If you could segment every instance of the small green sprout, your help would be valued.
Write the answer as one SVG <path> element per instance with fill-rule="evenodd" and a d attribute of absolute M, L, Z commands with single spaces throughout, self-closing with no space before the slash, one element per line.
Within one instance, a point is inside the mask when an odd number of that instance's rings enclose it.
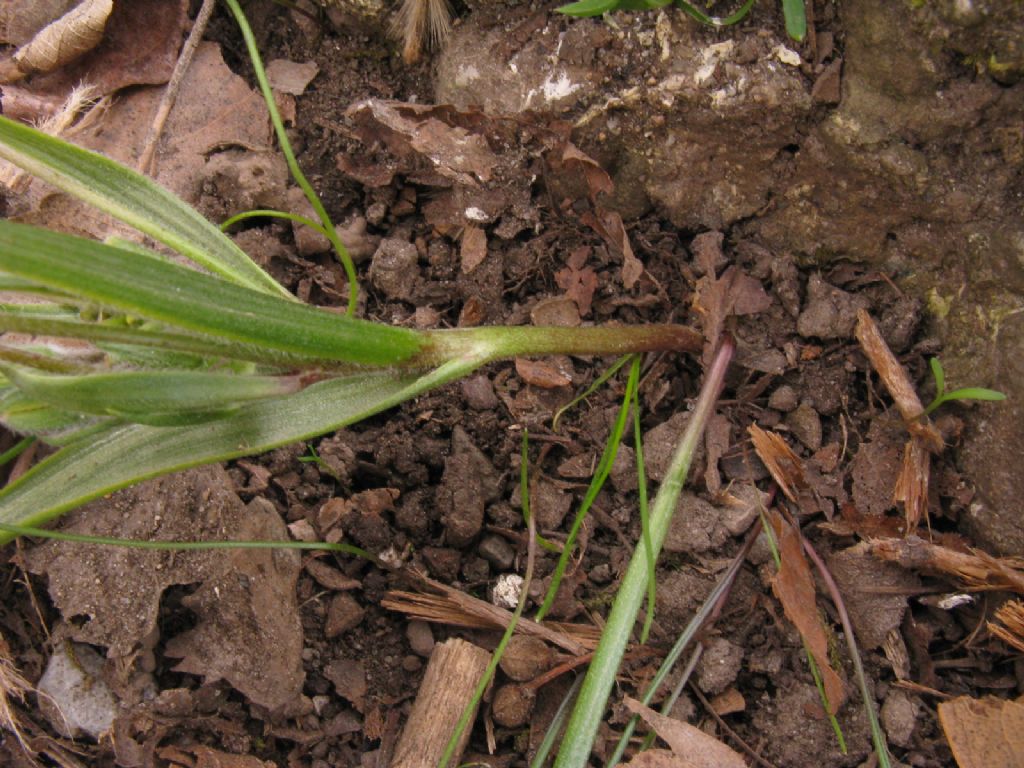
<path fill-rule="evenodd" d="M 938 358 L 931 358 L 929 363 L 936 385 L 936 395 L 924 412 L 925 417 L 929 415 L 946 402 L 968 400 L 991 401 L 1002 401 L 1006 399 L 1006 394 L 995 390 L 979 387 L 966 387 L 947 392 L 945 386 L 945 376 L 943 366 Z"/>
<path fill-rule="evenodd" d="M 598 16 L 608 12 L 620 10 L 635 11 L 658 9 L 674 4 L 701 23 L 710 26 L 720 27 L 733 25 L 743 20 L 747 16 L 754 4 L 754 0 L 746 0 L 737 11 L 727 17 L 710 16 L 685 0 L 579 0 L 555 9 L 563 14 L 580 18 Z M 781 0 L 787 33 L 794 41 L 802 42 L 806 34 L 806 16 L 804 0 Z"/>

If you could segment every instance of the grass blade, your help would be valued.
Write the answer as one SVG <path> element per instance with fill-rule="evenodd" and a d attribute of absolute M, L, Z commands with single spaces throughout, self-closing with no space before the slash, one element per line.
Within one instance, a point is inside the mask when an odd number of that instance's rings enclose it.
<path fill-rule="evenodd" d="M 30 127 L 0 116 L 0 156 L 43 180 L 130 225 L 229 281 L 263 293 L 294 300 L 290 293 L 277 283 L 214 225 L 170 191 L 148 178 L 108 158 L 55 138 Z"/>
<path fill-rule="evenodd" d="M 320 309 L 275 297 L 157 259 L 148 259 L 95 241 L 0 220 L 0 270 L 128 312 L 194 331 L 316 359 L 375 365 L 395 364 L 419 352 L 422 337 L 414 331 L 335 315 Z"/>
<path fill-rule="evenodd" d="M 308 439 L 355 422 L 471 372 L 481 363 L 480 359 L 453 361 L 422 376 L 400 375 L 392 371 L 363 373 L 321 382 L 285 398 L 257 402 L 226 418 L 198 425 L 177 427 L 118 426 L 75 442 L 40 463 L 13 484 L 0 491 L 0 523 L 36 526 L 88 501 L 141 480 L 203 464 L 264 452 L 282 445 Z M 0 535 L 0 544 L 10 540 L 11 535 Z"/>
<path fill-rule="evenodd" d="M 583 768 L 587 763 L 608 698 L 637 614 L 645 596 L 648 572 L 646 548 L 642 540 L 631 561 L 620 587 L 571 719 L 556 764 L 556 768 Z M 661 549 L 696 447 L 703 433 L 704 427 L 714 408 L 734 346 L 730 339 L 723 344 L 707 374 L 699 397 L 686 430 L 674 453 L 669 469 L 651 508 L 650 540 L 655 556 Z"/>

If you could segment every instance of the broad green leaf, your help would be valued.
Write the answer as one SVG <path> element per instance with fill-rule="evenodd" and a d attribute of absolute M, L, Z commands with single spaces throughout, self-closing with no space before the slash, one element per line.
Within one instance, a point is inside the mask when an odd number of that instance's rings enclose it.
<path fill-rule="evenodd" d="M 303 386 L 299 376 L 255 376 L 195 371 L 123 371 L 76 375 L 47 374 L 15 366 L 0 366 L 9 381 L 29 397 L 68 411 L 101 416 L 113 416 L 124 421 L 155 426 L 192 424 L 223 417 L 249 402 L 295 393 Z"/>
<path fill-rule="evenodd" d="M 582 18 L 597 16 L 614 9 L 617 5 L 619 0 L 580 0 L 560 7 L 555 10 L 566 15 Z"/>
<path fill-rule="evenodd" d="M 168 190 L 145 176 L 104 156 L 81 148 L 4 117 L 0 116 L 0 156 L 43 180 L 128 224 L 228 280 L 260 292 L 294 300 L 292 296 L 257 265 L 225 235 L 197 211 Z"/>
<path fill-rule="evenodd" d="M 783 11 L 787 33 L 790 38 L 798 42 L 802 42 L 805 38 L 807 29 L 805 5 L 804 0 L 782 0 Z"/>
<path fill-rule="evenodd" d="M 228 418 L 192 426 L 176 427 L 118 426 L 69 445 L 34 467 L 20 479 L 0 492 L 0 523 L 38 525 L 95 498 L 139 481 L 195 466 L 266 451 L 282 445 L 312 438 L 358 421 L 418 395 L 441 384 L 465 376 L 484 361 L 478 358 L 447 363 L 423 376 L 400 375 L 390 370 L 362 373 L 317 383 L 289 397 L 255 402 Z M 0 543 L 10 540 L 11 535 L 0 535 Z"/>
<path fill-rule="evenodd" d="M 341 361 L 359 364 L 390 365 L 409 359 L 420 351 L 424 336 L 413 331 L 336 315 L 320 309 L 270 295 L 157 259 L 148 259 L 95 241 L 0 220 L 0 271 L 131 313 L 189 330 L 319 360 Z"/>

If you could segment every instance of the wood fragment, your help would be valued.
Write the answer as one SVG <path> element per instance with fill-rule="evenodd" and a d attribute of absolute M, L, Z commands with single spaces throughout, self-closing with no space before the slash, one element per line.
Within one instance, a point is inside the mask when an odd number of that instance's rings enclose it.
<path fill-rule="evenodd" d="M 481 648 L 458 638 L 453 638 L 435 646 L 409 717 L 394 752 L 391 768 L 436 768 L 444 753 L 447 744 L 465 708 L 473 697 L 475 687 L 486 670 L 491 654 Z M 453 756 L 453 763 L 458 764 L 470 736 L 471 728 L 466 727 Z"/>
<path fill-rule="evenodd" d="M 995 613 L 996 622 L 987 622 L 987 627 L 990 632 L 1015 649 L 1024 652 L 1024 603 L 1019 600 L 1011 600 L 1003 604 Z"/>
<path fill-rule="evenodd" d="M 903 539 L 889 538 L 870 540 L 869 545 L 871 553 L 878 558 L 899 564 L 903 567 L 916 570 L 926 570 L 956 577 L 962 581 L 966 588 L 979 591 L 1006 590 L 1024 594 L 1024 558 L 997 558 L 977 550 L 966 553 L 931 543 L 916 536 L 909 536 Z"/>
<path fill-rule="evenodd" d="M 876 324 L 867 311 L 862 309 L 858 313 L 856 336 L 874 369 L 889 392 L 911 436 L 905 448 L 901 470 L 894 490 L 893 501 L 903 502 L 907 533 L 915 531 L 922 518 L 927 520 L 928 490 L 930 479 L 930 453 L 939 454 L 944 448 L 944 442 L 939 432 L 924 412 L 924 408 L 906 371 L 887 345 Z"/>
<path fill-rule="evenodd" d="M 945 448 L 940 434 L 924 413 L 924 407 L 905 368 L 901 365 L 884 340 L 877 325 L 866 310 L 858 311 L 858 318 L 855 332 L 863 350 L 889 392 L 909 432 L 923 441 L 925 447 L 932 453 L 939 453 Z"/>

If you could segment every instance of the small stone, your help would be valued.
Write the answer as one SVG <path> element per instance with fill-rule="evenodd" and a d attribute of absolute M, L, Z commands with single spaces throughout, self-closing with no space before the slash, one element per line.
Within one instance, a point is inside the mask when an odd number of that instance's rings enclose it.
<path fill-rule="evenodd" d="M 575 301 L 563 296 L 541 300 L 531 311 L 531 322 L 537 326 L 553 326 L 574 327 L 580 325 L 581 321 L 578 306 Z"/>
<path fill-rule="evenodd" d="M 723 692 L 735 681 L 741 667 L 743 658 L 743 648 L 723 638 L 717 638 L 711 641 L 697 665 L 697 677 L 699 686 L 706 694 L 717 694 Z"/>
<path fill-rule="evenodd" d="M 491 711 L 495 722 L 499 725 L 508 728 L 518 728 L 523 726 L 528 722 L 533 710 L 535 695 L 533 690 L 524 686 L 513 684 L 500 687 L 495 694 Z"/>
<path fill-rule="evenodd" d="M 888 738 L 891 743 L 903 748 L 907 748 L 911 746 L 913 734 L 917 721 L 919 706 L 907 692 L 897 688 L 892 688 L 889 692 L 881 709 L 881 720 Z"/>
<path fill-rule="evenodd" d="M 291 536 L 294 540 L 306 542 L 314 541 L 318 539 L 317 533 L 311 524 L 305 517 L 288 525 L 288 529 Z"/>
<path fill-rule="evenodd" d="M 784 412 L 789 412 L 795 410 L 799 404 L 799 400 L 797 392 L 792 386 L 786 385 L 782 385 L 773 391 L 769 398 L 768 403 L 769 408 Z"/>
<path fill-rule="evenodd" d="M 432 547 L 426 547 L 421 550 L 421 554 L 431 574 L 445 582 L 451 582 L 457 577 L 461 556 L 458 551 L 450 548 Z"/>
<path fill-rule="evenodd" d="M 465 559 L 463 563 L 462 570 L 463 577 L 469 582 L 482 582 L 487 580 L 490 575 L 490 568 L 488 562 L 482 558 L 473 556 Z"/>
<path fill-rule="evenodd" d="M 493 410 L 500 404 L 491 381 L 486 375 L 479 375 L 463 380 L 462 385 L 462 390 L 468 406 L 473 410 L 482 411 Z"/>
<path fill-rule="evenodd" d="M 746 532 L 757 517 L 761 509 L 766 507 L 768 499 L 768 494 L 762 492 L 752 484 L 746 483 L 735 483 L 730 487 L 724 503 L 720 510 L 720 517 L 722 524 L 731 536 L 739 536 Z"/>
<path fill-rule="evenodd" d="M 600 585 L 608 584 L 612 578 L 612 572 L 610 564 L 605 563 L 596 566 L 590 570 L 588 575 L 591 582 Z"/>
<path fill-rule="evenodd" d="M 540 638 L 527 635 L 514 635 L 510 640 L 500 661 L 499 665 L 504 673 L 513 680 L 521 682 L 531 680 L 549 669 L 552 661 L 552 652 L 549 646 Z"/>
<path fill-rule="evenodd" d="M 407 672 L 415 672 L 422 668 L 422 662 L 420 658 L 415 655 L 408 655 L 402 659 L 402 669 Z"/>
<path fill-rule="evenodd" d="M 786 422 L 799 441 L 812 452 L 819 450 L 822 444 L 822 426 L 820 417 L 816 410 L 809 404 L 805 402 L 800 405 L 787 417 Z"/>
<path fill-rule="evenodd" d="M 327 638 L 334 638 L 354 628 L 360 624 L 365 614 L 365 610 L 351 594 L 345 592 L 333 595 L 328 606 L 327 618 L 324 631 Z"/>
<path fill-rule="evenodd" d="M 415 285 L 419 278 L 418 263 L 418 252 L 414 244 L 398 238 L 385 238 L 381 242 L 373 256 L 369 272 L 370 279 L 374 286 L 390 298 L 404 300 L 411 298 Z"/>
<path fill-rule="evenodd" d="M 482 538 L 478 546 L 478 554 L 499 570 L 508 570 L 513 564 L 515 553 L 504 537 L 494 534 L 488 534 Z"/>
<path fill-rule="evenodd" d="M 406 631 L 406 636 L 412 652 L 422 657 L 429 657 L 433 650 L 435 642 L 430 625 L 426 622 L 421 620 L 414 620 L 409 622 Z"/>
<path fill-rule="evenodd" d="M 373 203 L 366 208 L 366 219 L 369 224 L 373 226 L 379 226 L 383 223 L 387 213 L 387 204 L 378 201 Z"/>
<path fill-rule="evenodd" d="M 797 321 L 797 329 L 801 336 L 828 339 L 847 339 L 852 336 L 858 310 L 867 307 L 868 301 L 866 297 L 845 292 L 825 282 L 820 275 L 814 274 L 809 279 L 807 289 L 807 302 Z"/>

